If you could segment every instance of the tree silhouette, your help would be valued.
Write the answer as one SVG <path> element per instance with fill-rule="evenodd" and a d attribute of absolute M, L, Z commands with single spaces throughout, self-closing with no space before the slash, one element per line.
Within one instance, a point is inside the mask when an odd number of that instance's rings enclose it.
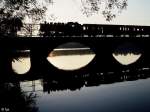
<path fill-rule="evenodd" d="M 47 11 L 48 4 L 52 4 L 54 3 L 52 2 L 56 0 L 43 0 L 42 2 L 45 2 L 45 5 L 40 2 L 38 1 L 40 0 L 0 0 L 0 26 L 1 24 L 0 30 L 0 34 L 3 35 L 7 34 L 15 36 L 17 35 L 17 31 L 19 31 L 23 25 L 23 20 L 27 17 L 32 20 L 32 23 L 39 22 L 41 21 L 39 20 L 44 20 L 47 15 L 45 15 L 46 9 Z M 110 21 L 113 19 L 127 7 L 127 0 L 81 0 L 82 6 L 82 12 L 88 17 L 96 13 L 99 14 L 100 11 L 104 17 L 107 20 L 105 21 Z"/>
<path fill-rule="evenodd" d="M 13 35 L 17 33 L 18 29 L 19 31 L 22 26 L 22 23 L 25 18 L 27 17 L 31 19 L 35 22 L 35 21 L 39 21 L 43 19 L 45 15 L 45 12 L 47 8 L 43 5 L 39 3 L 38 4 L 38 0 L 0 0 L 0 23 L 1 27 L 0 30 L 1 34 L 9 34 Z"/>
<path fill-rule="evenodd" d="M 103 11 L 101 12 L 106 19 L 106 21 L 110 21 L 114 18 L 115 18 L 117 14 L 123 12 L 121 11 L 127 8 L 127 0 L 81 0 L 82 6 L 83 6 L 82 10 L 83 14 L 84 14 L 88 17 L 94 14 L 95 13 L 100 13 L 98 12 Z"/>
<path fill-rule="evenodd" d="M 88 17 L 96 13 L 98 14 L 101 11 L 102 14 L 106 20 L 107 21 L 111 21 L 113 19 L 124 10 L 126 9 L 128 5 L 127 2 L 129 0 L 80 0 L 82 5 L 81 5 L 83 14 L 84 14 Z M 50 3 L 54 3 L 52 2 L 56 0 L 54 0 L 46 0 L 49 1 Z"/>
<path fill-rule="evenodd" d="M 8 17 L 17 17 L 21 19 L 22 19 L 26 16 L 32 17 L 34 14 L 34 18 L 32 19 L 38 20 L 42 19 L 46 10 L 46 7 L 38 2 L 38 0 L 0 0 L 1 8 L 0 6 L 1 11 L 2 11 L 6 14 L 10 16 Z"/>

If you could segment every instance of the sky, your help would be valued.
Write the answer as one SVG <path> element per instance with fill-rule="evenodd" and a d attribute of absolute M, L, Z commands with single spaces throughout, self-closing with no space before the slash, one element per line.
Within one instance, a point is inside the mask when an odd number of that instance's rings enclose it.
<path fill-rule="evenodd" d="M 78 22 L 82 24 L 84 23 L 97 24 L 119 24 L 136 25 L 150 25 L 150 12 L 149 14 L 150 8 L 150 0 L 128 0 L 128 4 L 127 9 L 122 11 L 117 17 L 110 22 L 106 21 L 106 20 L 102 14 L 101 13 L 92 15 L 93 16 L 87 17 L 87 16 L 82 14 L 81 8 L 81 4 L 80 0 L 53 0 L 53 5 L 49 5 L 46 13 L 47 17 L 46 16 L 46 21 L 53 22 Z"/>

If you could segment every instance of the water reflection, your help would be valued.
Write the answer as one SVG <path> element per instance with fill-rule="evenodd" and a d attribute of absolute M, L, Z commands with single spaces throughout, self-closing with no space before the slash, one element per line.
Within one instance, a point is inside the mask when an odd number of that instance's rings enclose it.
<path fill-rule="evenodd" d="M 20 74 L 24 74 L 28 72 L 30 70 L 31 66 L 30 55 L 30 51 L 28 50 L 23 50 L 21 51 L 16 51 L 16 54 L 14 55 L 16 55 L 14 59 L 12 61 L 12 68 L 15 73 Z"/>
<path fill-rule="evenodd" d="M 94 59 L 95 55 L 93 51 L 89 48 L 79 43 L 69 42 L 71 43 L 68 43 L 61 45 L 56 48 L 48 55 L 47 60 L 51 63 L 56 67 L 63 70 L 77 70 L 87 65 Z"/>
<path fill-rule="evenodd" d="M 87 74 L 77 75 L 76 74 L 72 75 L 64 75 L 44 77 L 43 78 L 38 80 L 21 82 L 20 84 L 23 90 L 26 91 L 41 91 L 49 93 L 54 92 L 66 90 L 72 90 L 70 91 L 80 90 L 81 88 L 94 86 L 98 86 L 102 84 L 107 84 L 119 82 L 130 81 L 141 79 L 145 79 L 150 77 L 150 68 L 138 68 L 136 69 L 126 69 L 121 71 L 113 72 L 101 72 L 97 73 L 95 72 Z"/>
<path fill-rule="evenodd" d="M 91 60 L 95 57 L 94 53 L 93 55 L 75 55 L 67 56 L 63 56 L 49 57 L 47 58 L 49 62 L 50 62 L 55 66 L 60 69 L 65 70 L 76 70 L 81 68 L 85 66 L 91 62 Z"/>
<path fill-rule="evenodd" d="M 138 61 L 142 55 L 141 51 L 138 47 L 131 43 L 125 43 L 121 45 L 114 51 L 113 55 L 112 53 L 113 56 L 120 64 L 125 65 L 129 65 L 134 63 Z"/>
<path fill-rule="evenodd" d="M 125 54 L 117 54 L 117 55 L 113 53 L 113 56 L 120 64 L 125 65 L 129 65 L 135 63 L 138 59 L 139 61 L 139 57 L 140 58 L 142 54 L 137 54 L 139 55 L 131 53 Z"/>
<path fill-rule="evenodd" d="M 55 112 L 59 112 L 63 111 L 68 112 L 74 112 L 78 111 L 80 112 L 84 111 L 89 112 L 100 112 L 98 111 L 107 112 L 114 112 L 118 111 L 127 112 L 131 112 L 130 110 L 132 107 L 132 110 L 136 111 L 145 109 L 149 110 L 149 107 L 146 105 L 149 104 L 149 96 L 150 92 L 149 89 L 150 79 L 146 79 L 146 78 L 150 78 L 150 68 L 139 68 L 135 69 L 128 69 L 116 72 L 91 73 L 87 74 L 77 75 L 75 74 L 71 76 L 45 77 L 42 79 L 30 81 L 20 82 L 20 85 L 23 91 L 29 92 L 35 92 L 38 94 L 37 103 L 41 112 L 48 112 L 50 111 Z M 143 80 L 135 81 L 133 80 L 144 79 L 145 79 L 147 80 Z M 123 82 L 121 83 L 115 83 L 117 82 Z M 148 111 L 143 111 L 146 112 L 150 112 Z M 128 82 L 131 81 L 133 82 Z M 105 85 L 108 84 L 110 85 Z"/>
<path fill-rule="evenodd" d="M 69 90 L 63 91 L 59 91 L 51 92 L 51 94 L 43 94 L 39 93 L 40 96 L 38 100 L 39 110 L 42 112 L 50 112 L 48 111 L 57 112 L 63 112 L 61 111 L 68 112 L 117 112 L 130 112 L 134 111 L 141 112 L 149 112 L 149 105 L 150 101 L 149 94 L 150 94 L 149 87 L 149 79 L 145 80 L 142 80 L 130 82 L 118 83 L 93 87 L 85 87 L 83 88 L 79 91 L 67 91 Z"/>
<path fill-rule="evenodd" d="M 94 72 L 79 75 L 77 74 L 68 75 L 64 74 L 56 75 L 58 74 L 44 76 L 39 79 L 33 80 L 29 78 L 31 80 L 19 81 L 15 83 L 15 86 L 12 82 L 7 85 L 7 83 L 0 83 L 0 97 L 4 100 L 0 100 L 0 108 L 5 109 L 13 110 L 16 112 L 20 111 L 31 112 L 35 112 L 39 109 L 40 112 L 63 112 L 61 111 L 70 112 L 80 112 L 84 111 L 89 112 L 100 112 L 98 111 L 107 112 L 114 112 L 118 111 L 125 112 L 131 112 L 130 109 L 135 111 L 147 109 L 148 111 L 143 112 L 149 112 L 149 107 L 146 105 L 150 103 L 149 96 L 150 92 L 149 89 L 150 79 L 146 79 L 150 77 L 150 67 L 144 67 L 140 68 L 133 68 L 135 69 L 128 68 L 116 71 Z M 18 87 L 17 92 L 10 92 L 10 90 L 17 91 L 12 87 Z M 139 79 L 144 79 L 146 80 L 133 81 Z M 7 90 L 3 89 L 3 87 L 9 88 Z M 23 108 L 22 104 L 27 106 Z M 13 105 L 15 105 L 15 108 L 12 108 Z"/>
<path fill-rule="evenodd" d="M 1 89 L 0 96 L 0 112 L 38 112 L 38 107 L 36 105 L 36 101 L 35 99 L 37 98 L 36 94 L 32 93 L 33 92 L 29 93 L 28 94 L 21 90 L 19 82 L 1 82 L 0 85 L 0 91 Z"/>

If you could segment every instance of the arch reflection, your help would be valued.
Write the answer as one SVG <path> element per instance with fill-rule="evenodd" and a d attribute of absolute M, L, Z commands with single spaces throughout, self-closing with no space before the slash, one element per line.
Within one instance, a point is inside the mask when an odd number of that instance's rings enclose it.
<path fill-rule="evenodd" d="M 57 47 L 51 52 L 48 55 L 47 60 L 53 65 L 57 68 L 63 70 L 71 71 L 80 69 L 80 68 L 84 67 L 90 63 L 94 58 L 95 57 L 95 53 L 88 47 L 82 44 L 74 42 L 68 42 L 70 43 L 66 43 L 61 45 Z"/>
<path fill-rule="evenodd" d="M 17 55 L 15 57 L 12 61 L 12 68 L 15 73 L 20 74 L 24 74 L 28 72 L 29 72 L 29 71 L 31 67 L 30 52 L 30 50 L 19 50 L 21 51 L 16 51 L 15 55 Z"/>
<path fill-rule="evenodd" d="M 112 55 L 115 59 L 116 61 L 123 65 L 129 65 L 134 63 L 138 61 L 142 55 L 142 53 L 140 49 L 138 47 L 131 43 L 126 43 L 122 45 L 117 48 L 112 54 Z"/>
<path fill-rule="evenodd" d="M 113 56 L 120 64 L 125 65 L 129 65 L 134 63 L 138 61 L 140 58 L 142 54 L 139 54 L 129 53 L 125 55 L 123 54 L 119 54 L 117 55 L 113 53 Z"/>

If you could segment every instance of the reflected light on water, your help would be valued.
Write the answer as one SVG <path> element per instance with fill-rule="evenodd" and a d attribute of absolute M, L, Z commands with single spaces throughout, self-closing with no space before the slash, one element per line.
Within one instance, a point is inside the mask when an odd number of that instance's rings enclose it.
<path fill-rule="evenodd" d="M 12 69 L 13 69 L 15 73 L 20 74 L 25 74 L 26 73 L 30 70 L 31 66 L 30 58 L 28 57 L 29 58 L 19 57 L 18 59 L 14 59 L 12 62 Z"/>
<path fill-rule="evenodd" d="M 62 44 L 57 47 L 51 52 L 48 55 L 47 60 L 53 65 L 57 68 L 63 70 L 70 71 L 77 70 L 81 68 L 86 66 L 87 65 L 94 59 L 95 55 L 95 53 L 88 47 L 80 43 L 76 42 L 70 42 Z"/>
<path fill-rule="evenodd" d="M 142 54 L 135 54 L 131 53 L 125 54 L 117 54 L 117 55 L 113 53 L 112 56 L 113 54 L 113 56 L 120 64 L 125 65 L 129 65 L 135 63 L 138 59 L 139 61 L 139 57 L 140 58 Z"/>
<path fill-rule="evenodd" d="M 46 59 L 56 67 L 63 70 L 76 70 L 81 68 L 85 66 L 91 62 L 95 56 L 95 54 L 89 54 L 85 55 L 71 55 L 61 56 L 49 57 Z"/>

